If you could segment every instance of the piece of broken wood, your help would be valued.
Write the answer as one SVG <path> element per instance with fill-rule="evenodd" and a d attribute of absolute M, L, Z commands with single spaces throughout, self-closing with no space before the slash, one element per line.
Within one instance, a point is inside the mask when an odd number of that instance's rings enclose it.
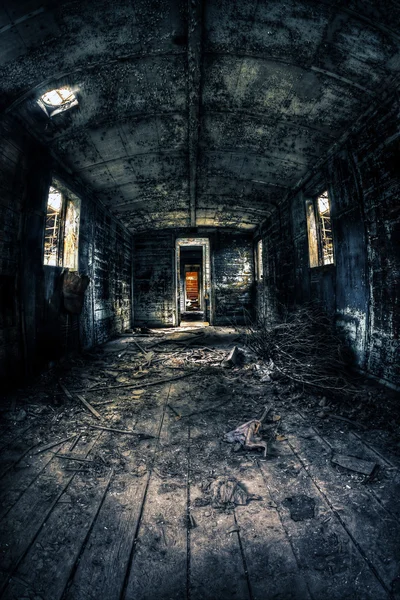
<path fill-rule="evenodd" d="M 45 451 L 50 449 L 56 446 L 64 443 L 70 440 L 76 436 L 76 434 L 74 434 L 70 436 L 54 442 L 49 443 L 39 448 L 34 454 L 38 454 Z"/>
<path fill-rule="evenodd" d="M 135 435 L 140 437 L 143 439 L 150 439 L 154 438 L 154 436 L 149 434 L 138 432 L 128 430 L 124 430 L 116 428 L 93 425 L 88 426 L 91 428 L 118 433 L 122 434 Z"/>
<path fill-rule="evenodd" d="M 101 416 L 86 399 L 82 396 L 74 392 L 76 396 L 93 415 L 100 420 L 102 420 Z M 59 384 L 61 388 L 67 397 L 71 400 L 74 400 L 73 395 L 66 387 L 63 383 L 59 382 Z"/>
<path fill-rule="evenodd" d="M 84 397 L 78 394 L 76 394 L 76 396 L 84 405 L 97 419 L 102 420 L 102 417 L 98 412 Z"/>
<path fill-rule="evenodd" d="M 146 382 L 139 384 L 123 384 L 111 386 L 103 386 L 93 389 L 79 388 L 73 391 L 73 393 L 84 391 L 87 393 L 96 392 L 102 390 L 107 390 L 125 388 L 129 388 L 140 389 L 146 387 L 154 386 L 185 378 L 194 375 L 198 373 L 199 369 L 173 377 L 160 379 L 154 381 Z"/>
<path fill-rule="evenodd" d="M 331 459 L 331 462 L 352 471 L 366 475 L 371 476 L 373 472 L 378 466 L 376 462 L 369 461 L 352 456 L 340 454 L 334 454 Z"/>
<path fill-rule="evenodd" d="M 90 459 L 83 458 L 70 454 L 61 454 L 57 453 L 54 455 L 58 458 L 69 460 L 72 460 L 80 462 L 92 463 L 93 461 Z"/>

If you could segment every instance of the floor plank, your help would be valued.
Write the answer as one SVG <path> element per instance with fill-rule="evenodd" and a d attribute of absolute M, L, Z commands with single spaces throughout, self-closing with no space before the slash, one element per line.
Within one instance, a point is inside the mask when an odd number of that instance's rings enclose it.
<path fill-rule="evenodd" d="M 61 469 L 56 461 L 51 461 L 34 483 L 21 497 L 8 514 L 6 522 L 2 526 L 0 542 L 0 592 L 4 590 L 7 583 L 26 552 L 34 541 L 51 512 L 61 496 L 65 491 L 72 480 L 75 474 Z M 97 435 L 86 442 L 82 441 L 78 450 L 82 456 L 87 456 L 94 446 L 99 436 Z"/>
<path fill-rule="evenodd" d="M 247 579 L 239 542 L 235 518 L 233 511 L 227 511 L 208 505 L 202 506 L 203 492 L 200 485 L 207 480 L 209 464 L 209 457 L 215 450 L 215 446 L 210 437 L 209 427 L 190 425 L 191 446 L 190 451 L 190 457 L 193 461 L 193 472 L 191 476 L 190 497 L 191 514 L 194 520 L 193 526 L 190 531 L 190 600 L 211 600 L 215 599 L 226 600 L 246 600 L 250 598 Z"/>
<path fill-rule="evenodd" d="M 400 530 L 399 523 L 386 512 L 379 503 L 360 485 L 331 464 L 331 450 L 326 447 L 313 429 L 304 425 L 299 416 L 291 422 L 297 433 L 287 433 L 289 444 L 316 485 L 334 511 L 340 521 L 358 547 L 371 569 L 385 589 L 388 594 L 391 590 L 393 582 L 400 578 L 400 564 L 392 558 L 400 555 Z"/>
<path fill-rule="evenodd" d="M 316 599 L 326 597 L 330 600 L 377 599 L 387 598 L 387 594 L 371 571 L 351 539 L 295 455 L 291 453 L 259 464 L 267 489 L 289 539 L 298 564 L 304 574 L 311 597 Z M 357 576 L 353 577 L 355 571 Z"/>
<path fill-rule="evenodd" d="M 62 596 L 71 569 L 80 552 L 82 546 L 106 492 L 111 478 L 111 474 L 94 478 L 86 473 L 78 473 L 62 495 L 49 516 L 35 541 L 20 564 L 12 578 L 3 596 L 4 600 L 13 600 L 18 597 L 34 594 L 45 600 L 59 600 Z"/>
<path fill-rule="evenodd" d="M 125 600 L 143 600 L 151 598 L 157 589 L 157 598 L 161 600 L 186 598 L 187 585 L 187 467 L 188 429 L 166 412 L 166 403 L 181 393 L 183 383 L 178 382 L 170 386 L 164 405 L 158 446 L 155 452 L 154 466 L 149 476 L 149 483 L 144 503 L 142 516 L 139 524 L 129 577 L 124 594 Z"/>
<path fill-rule="evenodd" d="M 54 452 L 51 450 L 36 455 L 33 451 L 28 453 L 19 464 L 18 469 L 14 469 L 6 474 L 0 482 L 0 520 L 4 517 L 27 489 L 34 483 L 36 479 L 48 464 L 54 457 Z M 68 448 L 68 442 L 59 448 Z"/>
<path fill-rule="evenodd" d="M 107 450 L 101 453 L 108 464 L 120 469 L 111 485 L 73 577 L 65 596 L 65 600 L 96 599 L 103 597 L 109 600 L 118 600 L 122 591 L 143 502 L 156 445 L 156 439 L 139 442 L 127 436 L 111 433 L 105 434 L 104 445 Z M 142 404 L 131 425 L 157 437 L 167 392 L 165 388 L 149 395 L 146 404 Z M 114 463 L 115 458 L 120 461 Z M 121 458 L 123 467 L 121 471 Z"/>
<path fill-rule="evenodd" d="M 235 512 L 242 542 L 254 600 L 264 600 L 266 596 L 270 599 L 307 600 L 311 598 L 304 575 L 297 562 L 292 548 L 291 541 L 284 529 L 275 506 L 271 502 L 264 480 L 256 464 L 247 466 L 240 474 L 240 481 L 249 492 L 261 498 L 244 506 L 236 506 Z"/>

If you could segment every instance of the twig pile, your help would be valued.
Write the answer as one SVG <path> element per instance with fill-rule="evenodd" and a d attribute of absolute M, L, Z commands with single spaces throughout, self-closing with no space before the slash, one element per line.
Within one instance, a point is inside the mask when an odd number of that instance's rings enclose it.
<path fill-rule="evenodd" d="M 278 324 L 272 325 L 264 321 L 248 328 L 247 345 L 259 356 L 264 359 L 273 361 L 275 369 L 282 375 L 304 386 L 310 386 L 329 391 L 350 391 L 346 370 L 347 362 L 345 349 L 342 342 L 335 333 L 332 321 L 316 305 L 306 305 L 286 313 L 282 321 Z"/>

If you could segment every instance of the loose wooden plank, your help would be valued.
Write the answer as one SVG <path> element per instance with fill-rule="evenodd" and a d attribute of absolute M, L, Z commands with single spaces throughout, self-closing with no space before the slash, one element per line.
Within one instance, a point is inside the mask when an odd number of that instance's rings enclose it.
<path fill-rule="evenodd" d="M 332 451 L 340 452 L 344 452 L 349 455 L 354 455 L 359 456 L 369 461 L 375 461 L 379 467 L 376 479 L 369 483 L 365 481 L 365 477 L 360 479 L 363 486 L 367 492 L 377 497 L 379 501 L 385 508 L 390 513 L 400 520 L 400 470 L 393 466 L 391 461 L 382 455 L 363 440 L 364 439 L 354 432 L 336 428 L 335 430 L 324 428 L 324 430 L 317 426 L 312 426 L 316 432 Z M 349 478 L 352 485 L 354 481 L 354 478 Z"/>
<path fill-rule="evenodd" d="M 94 416 L 100 420 L 102 420 L 102 417 L 98 412 L 82 395 L 75 393 L 75 395 L 79 400 Z M 73 395 L 66 387 L 63 383 L 59 382 L 60 387 L 68 398 L 73 401 Z"/>
<path fill-rule="evenodd" d="M 40 448 L 36 450 L 34 454 L 38 454 L 60 445 L 64 444 L 67 441 L 71 440 L 71 439 L 76 437 L 76 433 L 67 437 L 57 441 L 54 441 L 39 447 Z"/>
<path fill-rule="evenodd" d="M 76 396 L 81 402 L 97 419 L 102 420 L 102 416 L 100 414 L 82 395 L 78 394 L 76 394 Z"/>
<path fill-rule="evenodd" d="M 111 386 L 104 386 L 93 388 L 94 389 L 79 388 L 73 391 L 75 393 L 81 391 L 85 391 L 86 393 L 90 393 L 100 391 L 112 390 L 117 389 L 124 388 L 141 389 L 145 387 L 149 387 L 153 386 L 162 385 L 192 376 L 199 373 L 196 370 L 189 373 L 185 373 L 181 375 L 176 376 L 167 378 L 163 378 L 149 382 L 144 382 L 140 384 L 132 383 L 134 384 L 123 384 Z"/>
<path fill-rule="evenodd" d="M 42 529 L 35 543 L 28 551 L 10 582 L 3 596 L 4 600 L 11 600 L 31 593 L 46 600 L 57 600 L 61 598 L 71 569 L 79 554 L 82 545 L 89 531 L 108 488 L 112 474 L 102 477 L 90 478 L 86 475 L 78 473 L 67 490 L 61 497 L 46 522 L 46 527 Z"/>
<path fill-rule="evenodd" d="M 339 453 L 335 453 L 331 458 L 331 462 L 349 470 L 369 476 L 371 476 L 373 472 L 377 466 L 377 462 L 367 461 L 358 457 Z"/>
<path fill-rule="evenodd" d="M 117 433 L 129 435 L 134 435 L 142 438 L 143 439 L 150 439 L 155 437 L 147 433 L 120 429 L 111 427 L 107 427 L 92 425 L 90 425 L 90 428 Z"/>

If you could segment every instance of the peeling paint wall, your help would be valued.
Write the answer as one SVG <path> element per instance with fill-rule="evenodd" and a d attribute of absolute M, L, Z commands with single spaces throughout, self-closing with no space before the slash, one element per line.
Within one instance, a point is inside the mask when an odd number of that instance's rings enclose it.
<path fill-rule="evenodd" d="M 281 211 L 281 222 L 285 224 L 280 230 L 278 216 L 263 227 L 263 236 L 269 252 L 276 254 L 265 258 L 268 273 L 257 299 L 259 312 L 279 302 L 284 304 L 303 303 L 317 298 L 335 318 L 337 327 L 353 352 L 355 366 L 396 385 L 400 384 L 399 359 L 399 299 L 400 181 L 399 176 L 400 154 L 400 119 L 398 102 L 395 102 L 370 115 L 359 132 L 351 137 L 346 142 L 287 204 L 290 214 L 289 218 L 283 217 L 285 207 Z M 305 199 L 314 197 L 326 189 L 330 193 L 334 241 L 335 264 L 309 269 Z M 293 264 L 288 270 L 285 265 L 291 262 L 290 256 L 294 251 Z M 290 280 L 294 281 L 293 293 L 290 293 Z"/>
<path fill-rule="evenodd" d="M 194 236 L 187 228 L 173 231 L 158 231 L 135 235 L 134 262 L 134 325 L 163 326 L 171 326 L 176 322 L 175 289 L 175 241 L 177 237 Z M 211 247 L 212 286 L 213 324 L 220 325 L 235 323 L 243 323 L 245 313 L 251 314 L 254 301 L 253 295 L 254 281 L 254 266 L 251 234 L 231 231 L 219 231 L 214 228 L 198 229 L 196 235 L 209 238 Z"/>
<path fill-rule="evenodd" d="M 54 171 L 54 166 L 46 150 L 28 137 L 18 138 L 16 124 L 8 121 L 2 124 L 0 135 L 1 156 L 4 163 L 1 168 L 0 273 L 1 292 L 0 321 L 0 375 L 14 378 L 38 372 L 71 350 L 86 349 L 103 341 L 131 326 L 132 237 L 85 189 L 79 188 L 64 174 Z M 85 296 L 82 315 L 72 315 L 64 309 L 62 299 L 62 268 L 43 265 L 43 238 L 47 196 L 52 174 L 62 179 L 65 186 L 81 198 L 81 211 L 79 245 L 79 272 L 90 276 L 91 282 Z"/>

